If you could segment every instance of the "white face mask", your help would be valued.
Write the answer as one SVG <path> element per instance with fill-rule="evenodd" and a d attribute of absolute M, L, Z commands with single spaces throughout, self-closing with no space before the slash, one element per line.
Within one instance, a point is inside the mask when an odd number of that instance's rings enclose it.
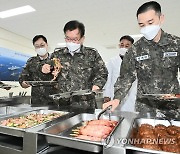
<path fill-rule="evenodd" d="M 79 44 L 71 42 L 67 42 L 66 45 L 70 53 L 74 55 L 74 53 L 79 51 L 80 49 L 81 44 Z"/>
<path fill-rule="evenodd" d="M 150 26 L 146 26 L 142 28 L 141 27 L 140 33 L 144 35 L 144 36 L 147 40 L 151 40 L 155 38 L 155 37 L 158 33 L 160 29 L 160 26 L 158 25 L 148 25 Z"/>
<path fill-rule="evenodd" d="M 66 45 L 69 50 L 69 51 L 73 52 L 79 49 L 80 49 L 80 44 L 75 43 L 71 42 L 67 42 Z"/>
<path fill-rule="evenodd" d="M 119 54 L 122 56 L 124 56 L 128 49 L 126 48 L 120 48 L 119 50 Z"/>
<path fill-rule="evenodd" d="M 39 56 L 44 56 L 47 52 L 46 48 L 39 48 L 35 50 Z"/>

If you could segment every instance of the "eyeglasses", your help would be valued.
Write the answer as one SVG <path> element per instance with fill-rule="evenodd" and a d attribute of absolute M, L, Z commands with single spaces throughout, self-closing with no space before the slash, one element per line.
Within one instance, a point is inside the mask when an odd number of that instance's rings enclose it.
<path fill-rule="evenodd" d="M 45 44 L 39 44 L 41 45 L 37 45 L 33 46 L 36 48 L 34 49 L 43 48 L 47 45 Z"/>
<path fill-rule="evenodd" d="M 68 42 L 77 42 L 81 40 L 81 37 L 79 40 L 78 38 L 72 39 L 66 36 L 64 39 Z"/>

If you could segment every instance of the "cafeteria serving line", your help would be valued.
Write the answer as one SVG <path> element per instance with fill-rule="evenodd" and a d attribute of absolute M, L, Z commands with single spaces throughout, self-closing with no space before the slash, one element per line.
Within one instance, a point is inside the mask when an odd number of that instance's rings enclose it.
<path fill-rule="evenodd" d="M 27 96 L 24 93 L 19 96 L 14 96 L 7 98 L 1 98 L 0 101 L 1 106 L 0 111 L 1 118 L 0 119 L 0 153 L 19 154 L 56 154 L 62 152 L 71 154 L 86 153 L 92 154 L 97 153 L 105 154 L 120 153 L 124 154 L 127 153 L 163 153 L 167 154 L 169 152 L 164 152 L 161 150 L 174 152 L 178 150 L 176 141 L 179 141 L 179 120 L 171 112 L 163 113 L 160 111 L 166 111 L 169 106 L 176 108 L 179 104 L 180 100 L 179 95 L 145 95 L 140 99 L 148 105 L 151 106 L 151 112 L 145 113 L 121 112 L 116 110 L 111 113 L 111 106 L 104 110 L 100 109 L 102 105 L 103 97 L 102 91 L 97 92 L 93 92 L 90 90 L 82 90 L 78 91 L 62 93 L 51 95 L 52 99 L 56 102 L 56 105 L 38 106 L 35 104 L 31 104 L 31 96 Z M 91 110 L 83 110 L 79 108 L 71 106 L 62 108 L 59 103 L 63 99 L 71 103 L 72 102 L 79 101 L 83 104 L 82 99 L 77 100 L 78 97 L 87 96 L 91 95 L 95 97 L 97 106 L 99 109 Z M 173 144 L 163 144 L 164 137 L 166 137 L 166 141 L 173 141 Z M 37 82 L 32 86 L 38 86 L 39 83 L 41 86 L 44 82 Z M 157 139 L 154 145 L 151 145 L 156 134 Z M 8 84 L 3 84 L 7 87 L 12 87 Z M 153 106 L 154 102 L 156 102 L 156 106 Z M 160 147 L 164 145 L 162 150 Z M 156 142 L 161 142 L 158 145 Z"/>
<path fill-rule="evenodd" d="M 52 153 L 54 154 L 62 152 L 69 153 L 92 153 L 101 153 L 105 154 L 120 153 L 124 154 L 127 153 L 161 153 L 167 154 L 170 152 L 177 152 L 178 148 L 179 134 L 179 129 L 180 127 L 179 120 L 171 116 L 165 115 L 160 112 L 162 108 L 162 103 L 168 106 L 169 105 L 179 104 L 179 95 L 175 97 L 175 96 L 164 99 L 164 96 L 154 96 L 145 96 L 143 99 L 149 104 L 153 103 L 157 101 L 156 109 L 159 108 L 159 113 L 152 113 L 141 114 L 129 112 L 121 112 L 117 111 L 111 112 L 111 107 L 107 108 L 106 110 L 96 109 L 94 113 L 85 113 L 73 108 L 67 108 L 62 110 L 57 106 L 34 106 L 30 104 L 23 104 L 22 101 L 30 98 L 13 98 L 10 100 L 0 100 L 1 104 L 8 104 L 1 107 L 0 130 L 0 153 L 19 154 L 23 153 L 34 154 L 38 153 L 41 154 Z M 171 141 L 173 142 L 167 145 L 167 141 Z M 151 111 L 155 111 L 153 107 Z M 155 144 L 151 144 L 154 140 Z"/>

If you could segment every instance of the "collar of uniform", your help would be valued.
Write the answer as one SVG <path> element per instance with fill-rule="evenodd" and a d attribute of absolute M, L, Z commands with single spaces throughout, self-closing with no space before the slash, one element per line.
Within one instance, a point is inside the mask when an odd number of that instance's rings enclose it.
<path fill-rule="evenodd" d="M 36 56 L 40 59 L 38 60 L 44 60 L 48 58 L 50 58 L 51 55 L 48 53 L 48 55 L 45 59 L 38 55 Z"/>
<path fill-rule="evenodd" d="M 167 33 L 162 30 L 161 31 L 161 37 L 159 42 L 157 43 L 161 46 L 168 45 L 170 42 L 171 41 L 167 38 L 169 38 Z"/>
<path fill-rule="evenodd" d="M 150 44 L 157 44 L 161 46 L 168 45 L 170 42 L 168 38 L 168 34 L 166 33 L 161 29 L 161 37 L 159 41 L 158 43 L 157 41 L 157 43 L 151 40 L 147 40 L 144 36 L 143 39 L 144 41 Z"/>

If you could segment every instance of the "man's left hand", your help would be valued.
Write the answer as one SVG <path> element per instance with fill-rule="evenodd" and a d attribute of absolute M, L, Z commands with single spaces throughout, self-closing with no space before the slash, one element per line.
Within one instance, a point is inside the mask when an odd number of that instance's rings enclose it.
<path fill-rule="evenodd" d="M 92 91 L 96 91 L 101 89 L 97 86 L 95 85 L 94 85 L 93 84 Z"/>
<path fill-rule="evenodd" d="M 112 105 L 112 109 L 110 110 L 114 111 L 116 109 L 120 102 L 120 100 L 116 99 L 113 100 L 103 104 L 102 108 L 104 109 L 111 105 Z"/>

